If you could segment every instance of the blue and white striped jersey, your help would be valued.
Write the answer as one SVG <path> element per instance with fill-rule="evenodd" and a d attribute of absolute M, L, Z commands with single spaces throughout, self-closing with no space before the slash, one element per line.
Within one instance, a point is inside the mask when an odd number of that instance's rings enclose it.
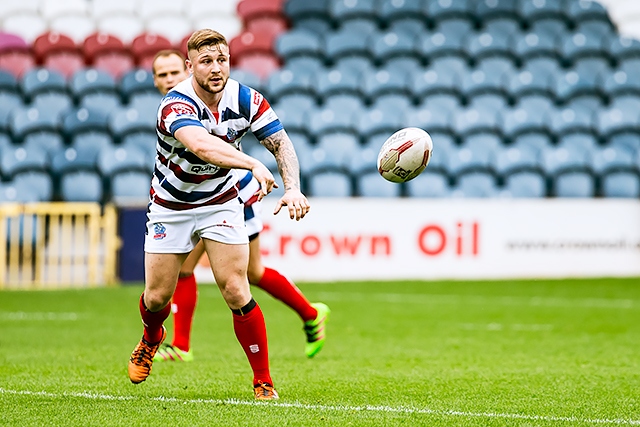
<path fill-rule="evenodd" d="M 218 107 L 218 113 L 214 114 L 196 94 L 192 86 L 192 76 L 177 85 L 162 98 L 158 112 L 157 123 L 157 150 L 154 174 L 151 187 L 151 202 L 175 210 L 181 210 L 223 203 L 238 196 L 237 184 L 239 178 L 246 175 L 245 171 L 236 171 L 215 166 L 200 159 L 174 137 L 176 130 L 184 126 L 202 126 L 210 133 L 232 144 L 239 149 L 242 136 L 250 129 L 257 139 L 261 140 L 284 128 L 268 102 L 259 92 L 232 79 L 228 80 Z"/>

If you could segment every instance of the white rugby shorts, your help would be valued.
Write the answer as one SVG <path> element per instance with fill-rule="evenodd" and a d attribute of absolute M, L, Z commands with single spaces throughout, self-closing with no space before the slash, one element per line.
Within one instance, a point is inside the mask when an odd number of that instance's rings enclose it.
<path fill-rule="evenodd" d="M 200 238 L 204 238 L 227 244 L 248 244 L 248 234 L 244 219 L 243 206 L 237 197 L 225 203 L 178 211 L 165 208 L 154 203 L 150 203 L 147 214 L 146 232 L 144 250 L 149 253 L 188 253 L 193 249 Z"/>

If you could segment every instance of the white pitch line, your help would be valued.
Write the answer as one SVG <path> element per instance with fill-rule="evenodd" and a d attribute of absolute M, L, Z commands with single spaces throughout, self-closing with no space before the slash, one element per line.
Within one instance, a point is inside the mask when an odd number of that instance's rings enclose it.
<path fill-rule="evenodd" d="M 467 418 L 487 418 L 514 419 L 534 421 L 585 423 L 604 425 L 640 425 L 640 420 L 624 419 L 596 419 L 572 417 L 549 416 L 488 412 L 470 412 L 451 410 L 436 410 L 424 408 L 380 406 L 369 405 L 361 406 L 339 405 L 316 405 L 299 403 L 246 401 L 237 399 L 186 399 L 170 398 L 162 396 L 155 397 L 133 396 L 118 396 L 87 392 L 67 392 L 60 394 L 43 391 L 11 390 L 0 388 L 0 394 L 39 396 L 50 398 L 66 398 L 70 397 L 100 400 L 120 401 L 143 400 L 166 402 L 173 402 L 183 404 L 204 404 L 250 406 L 263 406 L 267 405 L 284 408 L 304 409 L 316 411 L 351 412 L 378 412 L 412 414 L 418 414 Z"/>

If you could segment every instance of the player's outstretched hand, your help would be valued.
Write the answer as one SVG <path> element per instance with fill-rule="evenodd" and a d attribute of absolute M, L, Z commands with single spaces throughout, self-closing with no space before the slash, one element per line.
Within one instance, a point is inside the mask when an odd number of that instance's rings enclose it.
<path fill-rule="evenodd" d="M 261 188 L 258 194 L 258 200 L 262 200 L 265 196 L 271 192 L 273 188 L 279 188 L 272 173 L 268 169 L 268 168 L 261 163 L 256 160 L 257 164 L 251 169 L 251 171 L 254 177 L 260 184 Z"/>
<path fill-rule="evenodd" d="M 279 201 L 274 210 L 274 215 L 278 214 L 282 207 L 286 206 L 288 209 L 290 218 L 298 220 L 302 219 L 308 212 L 310 208 L 310 205 L 306 197 L 297 189 L 288 189 Z"/>

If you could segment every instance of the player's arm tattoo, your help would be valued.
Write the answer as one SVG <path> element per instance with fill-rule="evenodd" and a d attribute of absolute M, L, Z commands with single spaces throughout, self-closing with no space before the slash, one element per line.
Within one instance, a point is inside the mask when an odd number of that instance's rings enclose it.
<path fill-rule="evenodd" d="M 300 171 L 298 159 L 292 143 L 285 130 L 281 130 L 259 142 L 273 154 L 277 161 L 279 172 L 283 180 L 285 191 L 291 189 L 300 189 Z"/>

